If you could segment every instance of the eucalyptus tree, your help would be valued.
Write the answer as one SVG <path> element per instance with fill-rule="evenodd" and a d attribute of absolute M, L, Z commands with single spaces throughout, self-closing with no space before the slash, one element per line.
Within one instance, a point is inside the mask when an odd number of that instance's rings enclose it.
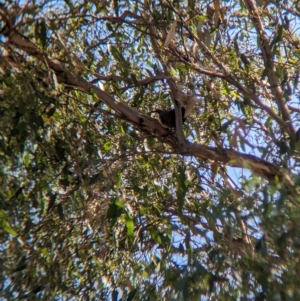
<path fill-rule="evenodd" d="M 7 1 L 0 6 L 1 25 L 0 152 L 1 175 L 0 180 L 1 298 L 8 300 L 250 300 L 296 300 L 300 298 L 299 233 L 300 214 L 299 207 L 299 69 L 300 44 L 299 31 L 300 1 L 279 1 L 193 1 L 125 1 L 42 1 Z M 172 118 L 170 122 L 160 123 L 154 111 L 167 114 L 159 117 Z"/>

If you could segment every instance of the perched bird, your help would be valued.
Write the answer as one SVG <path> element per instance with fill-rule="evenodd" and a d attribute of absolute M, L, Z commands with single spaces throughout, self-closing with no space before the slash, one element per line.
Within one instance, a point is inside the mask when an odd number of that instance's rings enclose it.
<path fill-rule="evenodd" d="M 151 112 L 152 113 L 158 113 L 158 119 L 161 125 L 166 128 L 175 128 L 176 126 L 176 118 L 175 109 L 167 110 L 157 109 Z M 186 119 L 185 112 L 185 108 L 181 107 L 182 113 L 182 123 L 184 123 Z"/>
<path fill-rule="evenodd" d="M 175 128 L 176 126 L 176 118 L 175 109 L 165 110 L 159 109 L 154 110 L 150 113 L 158 113 L 159 121 L 162 126 L 166 128 Z M 193 110 L 196 103 L 196 99 L 194 95 L 190 96 L 189 95 L 188 101 L 185 105 L 185 107 L 181 106 L 182 119 L 182 123 L 184 123 Z"/>

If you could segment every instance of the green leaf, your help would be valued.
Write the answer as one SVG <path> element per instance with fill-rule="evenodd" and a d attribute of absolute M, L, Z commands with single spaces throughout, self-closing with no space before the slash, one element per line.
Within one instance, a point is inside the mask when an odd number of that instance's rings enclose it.
<path fill-rule="evenodd" d="M 110 151 L 112 147 L 112 145 L 110 141 L 109 141 L 105 142 L 105 144 L 103 146 L 103 150 L 106 152 Z"/>
<path fill-rule="evenodd" d="M 127 230 L 127 235 L 130 237 L 128 238 L 133 238 L 134 236 L 134 222 L 130 214 L 127 213 L 125 217 L 125 222 Z"/>
<path fill-rule="evenodd" d="M 124 211 L 124 204 L 120 201 L 118 199 L 116 200 L 115 200 L 110 204 L 108 209 L 107 212 L 107 218 L 111 219 L 113 218 L 117 218 L 121 216 Z"/>
<path fill-rule="evenodd" d="M 270 45 L 272 47 L 282 41 L 284 29 L 284 25 L 279 25 L 275 36 Z"/>
<path fill-rule="evenodd" d="M 9 234 L 13 236 L 17 236 L 17 232 L 7 223 L 9 222 L 3 221 L 2 220 L 1 225 L 5 231 Z"/>
<path fill-rule="evenodd" d="M 28 167 L 29 167 L 31 161 L 30 158 L 30 153 L 27 151 L 25 151 L 25 154 L 23 158 L 25 166 Z"/>
<path fill-rule="evenodd" d="M 177 199 L 179 210 L 180 213 L 182 210 L 185 199 L 185 196 L 187 192 L 186 179 L 187 181 L 184 168 L 181 166 L 179 166 L 176 176 L 177 180 L 177 192 L 176 190 Z"/>
<path fill-rule="evenodd" d="M 47 30 L 46 23 L 44 19 L 37 21 L 35 27 L 35 34 L 36 38 L 40 43 L 42 47 L 42 49 L 44 49 L 46 48 L 47 34 Z"/>
<path fill-rule="evenodd" d="M 5 212 L 5 211 L 0 209 L 0 226 L 9 234 L 13 236 L 17 236 L 17 232 L 10 226 L 7 220 L 7 216 Z"/>
<path fill-rule="evenodd" d="M 119 171 L 117 175 L 116 183 L 116 187 L 118 190 L 121 186 L 122 182 L 122 172 Z"/>
<path fill-rule="evenodd" d="M 112 32 L 114 29 L 111 24 L 112 23 L 106 22 L 106 27 L 108 31 Z"/>

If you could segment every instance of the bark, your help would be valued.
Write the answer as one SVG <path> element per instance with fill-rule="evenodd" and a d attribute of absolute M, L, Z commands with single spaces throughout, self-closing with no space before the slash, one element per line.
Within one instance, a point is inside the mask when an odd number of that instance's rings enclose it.
<path fill-rule="evenodd" d="M 174 153 L 184 156 L 193 156 L 206 161 L 216 162 L 233 167 L 247 168 L 257 175 L 269 180 L 273 180 L 278 179 L 282 181 L 288 186 L 293 185 L 293 181 L 287 172 L 282 168 L 272 163 L 254 156 L 223 148 L 210 147 L 188 142 L 183 136 L 182 129 L 176 130 L 176 133 L 164 128 L 157 120 L 139 112 L 119 101 L 87 80 L 68 71 L 66 66 L 61 62 L 52 58 L 46 53 L 40 50 L 32 43 L 18 32 L 13 25 L 12 19 L 9 19 L 9 14 L 0 9 L 0 14 L 5 21 L 6 19 L 6 25 L 2 28 L 1 32 L 7 39 L 8 44 L 24 51 L 46 65 L 54 72 L 59 82 L 63 83 L 74 89 L 77 89 L 87 94 L 92 91 L 97 95 L 99 100 L 114 110 L 117 116 L 125 120 L 133 125 L 139 130 L 155 137 L 164 143 L 166 143 L 172 147 Z M 180 127 L 181 125 L 179 118 L 177 122 Z M 179 108 L 175 109 L 179 112 Z"/>

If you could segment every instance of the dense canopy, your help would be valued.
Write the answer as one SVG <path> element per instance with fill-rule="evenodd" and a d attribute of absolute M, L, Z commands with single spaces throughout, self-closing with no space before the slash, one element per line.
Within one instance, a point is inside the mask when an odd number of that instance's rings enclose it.
<path fill-rule="evenodd" d="M 8 0 L 0 5 L 0 230 L 0 300 L 166 300 L 300 300 L 300 129 L 300 93 L 298 85 L 300 68 L 300 1 L 230 0 L 226 1 L 114 0 L 14 1 Z M 152 112 L 161 109 L 173 112 L 172 127 L 163 126 Z M 181 114 L 191 109 L 186 120 Z"/>

